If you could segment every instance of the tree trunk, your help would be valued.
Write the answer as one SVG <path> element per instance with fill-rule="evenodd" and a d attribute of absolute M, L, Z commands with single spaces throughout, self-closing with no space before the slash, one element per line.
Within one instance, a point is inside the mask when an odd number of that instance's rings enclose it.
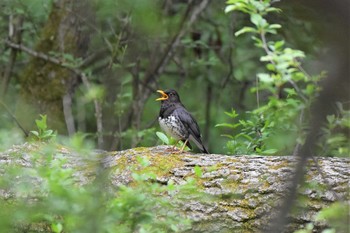
<path fill-rule="evenodd" d="M 50 127 L 56 129 L 60 132 L 67 132 L 63 110 L 63 97 L 68 96 L 73 94 L 74 88 L 78 82 L 78 77 L 70 70 L 61 66 L 39 57 L 31 57 L 30 62 L 22 74 L 20 79 L 21 89 L 21 97 L 16 112 L 19 121 L 28 129 L 33 129 L 34 119 L 38 118 L 39 113 L 48 115 Z M 76 58 L 81 58 L 87 49 L 89 38 L 81 24 L 88 18 L 89 10 L 89 5 L 86 1 L 70 0 L 58 0 L 53 2 L 50 14 L 46 24 L 42 29 L 41 36 L 35 48 L 35 52 L 41 53 L 57 59 L 64 64 L 72 64 L 76 62 Z M 65 106 L 69 108 L 72 106 Z"/>
<path fill-rule="evenodd" d="M 164 146 L 148 148 L 138 148 L 117 152 L 104 152 L 99 164 L 105 169 L 109 169 L 109 185 L 118 187 L 122 184 L 127 185 L 135 185 L 131 176 L 131 168 L 138 167 L 139 163 L 137 157 L 146 158 L 151 164 L 145 168 L 141 166 L 136 170 L 141 173 L 145 171 L 151 171 L 158 177 L 153 181 L 165 185 L 170 181 L 179 184 L 186 183 L 189 178 L 195 179 L 199 193 L 204 195 L 193 194 L 185 199 L 177 199 L 173 200 L 179 207 L 183 213 L 193 221 L 193 228 L 188 232 L 258 232 L 266 227 L 274 215 L 288 189 L 290 179 L 297 159 L 292 156 L 230 156 L 214 154 L 209 155 L 185 153 L 180 154 L 167 152 L 170 147 Z M 295 213 L 291 216 L 292 222 L 284 232 L 293 232 L 311 221 L 317 230 L 326 227 L 324 223 L 314 221 L 315 214 L 321 209 L 329 205 L 337 199 L 342 200 L 350 200 L 348 195 L 350 168 L 350 158 L 341 158 L 323 157 L 316 160 L 323 174 L 320 174 L 313 161 L 308 161 L 305 186 L 299 188 L 299 195 L 301 206 L 297 206 Z M 78 182 L 84 185 L 94 180 L 96 169 L 91 167 L 91 160 L 84 160 L 84 156 L 80 156 L 66 148 L 62 148 L 53 153 L 65 156 L 69 162 L 66 166 L 75 170 Z M 30 152 L 40 151 L 40 147 L 28 144 L 0 154 L 0 164 L 15 164 L 25 167 L 34 167 L 39 159 L 30 157 Z M 0 195 L 5 198 L 11 195 L 1 190 Z M 195 174 L 196 167 L 200 168 L 202 172 Z M 0 169 L 0 175 L 4 172 Z M 32 178 L 35 182 L 39 180 Z"/>

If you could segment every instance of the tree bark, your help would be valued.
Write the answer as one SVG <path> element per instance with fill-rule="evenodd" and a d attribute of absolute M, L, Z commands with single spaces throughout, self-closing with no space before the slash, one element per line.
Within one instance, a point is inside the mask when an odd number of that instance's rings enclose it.
<path fill-rule="evenodd" d="M 199 193 L 204 195 L 193 194 L 184 200 L 173 200 L 179 207 L 184 215 L 193 221 L 193 228 L 188 232 L 258 232 L 264 229 L 275 214 L 288 189 L 297 159 L 292 156 L 232 156 L 213 154 L 171 153 L 166 145 L 148 148 L 138 148 L 117 152 L 99 152 L 97 164 L 109 172 L 107 184 L 115 187 L 132 184 L 131 168 L 139 165 L 138 157 L 146 158 L 150 162 L 149 166 L 137 170 L 142 173 L 142 169 L 154 172 L 157 178 L 151 182 L 156 182 L 166 185 L 170 180 L 176 184 L 185 184 L 189 178 L 195 179 Z M 298 206 L 295 213 L 289 218 L 293 219 L 284 232 L 291 232 L 302 227 L 311 221 L 318 230 L 327 226 L 323 223 L 314 221 L 315 214 L 321 209 L 329 205 L 338 199 L 344 201 L 349 201 L 348 196 L 350 168 L 350 158 L 319 157 L 317 161 L 323 174 L 321 175 L 312 160 L 308 161 L 305 186 L 299 187 L 299 198 L 303 199 L 303 206 Z M 67 167 L 75 170 L 77 181 L 83 185 L 93 182 L 97 169 L 91 169 L 91 159 L 80 156 L 66 148 L 61 148 L 55 151 L 54 156 L 58 154 L 67 157 Z M 30 156 L 30 152 L 40 151 L 40 144 L 26 144 L 0 154 L 0 163 L 3 167 L 9 165 L 19 165 L 25 167 L 35 167 L 39 160 Z M 7 198 L 14 195 L 0 189 L 0 197 Z M 195 174 L 195 167 L 200 167 L 202 175 Z M 0 168 L 0 175 L 3 175 L 4 170 Z M 33 179 L 36 183 L 39 179 Z"/>

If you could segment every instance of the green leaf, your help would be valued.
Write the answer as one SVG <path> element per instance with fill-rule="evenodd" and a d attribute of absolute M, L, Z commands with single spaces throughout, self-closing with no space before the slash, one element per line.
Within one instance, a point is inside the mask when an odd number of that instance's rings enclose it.
<path fill-rule="evenodd" d="M 231 112 L 227 112 L 225 111 L 224 113 L 232 118 L 236 118 L 238 115 L 235 110 L 232 109 Z"/>
<path fill-rule="evenodd" d="M 271 26 L 270 24 L 268 28 L 271 29 L 278 29 L 282 27 L 280 24 L 271 24 Z"/>
<path fill-rule="evenodd" d="M 275 50 L 278 50 L 282 48 L 285 43 L 284 40 L 279 41 L 275 42 L 274 46 Z"/>
<path fill-rule="evenodd" d="M 202 177 L 202 171 L 201 166 L 200 168 L 197 164 L 194 168 L 195 175 L 198 177 Z"/>
<path fill-rule="evenodd" d="M 255 36 L 252 36 L 252 40 L 256 41 L 255 42 L 255 46 L 259 48 L 263 48 L 263 43 L 261 39 Z"/>
<path fill-rule="evenodd" d="M 248 14 L 252 12 L 251 5 L 244 0 L 231 0 L 227 1 L 228 6 L 225 9 L 225 13 L 227 13 L 233 11 L 240 11 Z"/>
<path fill-rule="evenodd" d="M 346 142 L 347 140 L 345 136 L 341 135 L 337 135 L 333 136 L 327 140 L 327 143 L 331 145 L 333 144 L 334 145 L 338 143 Z"/>
<path fill-rule="evenodd" d="M 264 20 L 260 14 L 251 14 L 251 15 L 250 19 L 253 24 L 257 26 L 261 25 L 262 21 Z"/>
<path fill-rule="evenodd" d="M 215 127 L 223 127 L 232 128 L 236 128 L 235 125 L 227 123 L 219 123 L 221 124 L 216 124 Z"/>
<path fill-rule="evenodd" d="M 245 140 L 252 141 L 253 139 L 253 138 L 246 134 L 242 133 L 239 134 L 235 136 L 238 138 L 241 137 L 247 139 Z"/>
<path fill-rule="evenodd" d="M 48 137 L 52 136 L 53 132 L 53 130 L 48 130 L 44 131 L 41 137 L 45 138 Z"/>
<path fill-rule="evenodd" d="M 52 231 L 56 233 L 58 233 L 62 232 L 63 228 L 63 225 L 60 223 L 55 223 L 57 224 L 53 223 L 52 222 L 51 227 Z"/>
<path fill-rule="evenodd" d="M 171 144 L 169 143 L 169 139 L 164 133 L 160 132 L 156 132 L 156 134 L 161 141 L 167 145 Z"/>
<path fill-rule="evenodd" d="M 297 95 L 297 91 L 296 93 L 295 89 L 291 88 L 285 88 L 284 90 L 288 95 L 288 97 L 295 96 Z"/>
<path fill-rule="evenodd" d="M 258 77 L 261 82 L 268 83 L 273 83 L 274 81 L 274 79 L 268 74 L 264 73 L 261 73 L 257 74 Z"/>
<path fill-rule="evenodd" d="M 39 137 L 39 133 L 36 131 L 31 131 L 29 132 L 35 135 L 35 136 Z"/>
<path fill-rule="evenodd" d="M 237 10 L 237 6 L 235 5 L 228 5 L 230 6 L 226 6 L 224 12 L 226 13 Z"/>
<path fill-rule="evenodd" d="M 269 150 L 265 150 L 260 153 L 268 155 L 274 154 L 279 150 L 276 149 L 267 149 Z"/>
<path fill-rule="evenodd" d="M 232 139 L 233 139 L 235 138 L 231 135 L 227 134 L 223 134 L 220 136 L 226 137 Z"/>
<path fill-rule="evenodd" d="M 292 48 L 285 48 L 284 51 L 285 55 L 289 55 L 293 58 L 303 58 L 305 57 L 305 53 L 303 51 L 291 49 Z"/>
<path fill-rule="evenodd" d="M 277 13 L 282 12 L 282 10 L 278 8 L 272 7 L 270 7 L 266 9 L 266 12 L 279 12 Z"/>
<path fill-rule="evenodd" d="M 102 100 L 105 95 L 105 88 L 101 85 L 97 85 L 95 84 L 90 87 L 86 93 L 85 91 L 85 97 L 88 101 L 97 100 Z"/>
<path fill-rule="evenodd" d="M 332 229 L 326 229 L 321 232 L 323 233 L 336 233 L 336 231 L 333 227 Z"/>
<path fill-rule="evenodd" d="M 349 205 L 339 202 L 336 202 L 334 203 L 333 203 L 329 206 L 324 208 L 320 211 L 318 213 L 316 216 L 315 220 L 318 221 L 320 221 L 335 218 L 342 213 L 347 213 L 347 207 L 348 209 Z"/>
<path fill-rule="evenodd" d="M 35 120 L 36 124 L 36 126 L 39 128 L 37 129 L 44 130 L 47 128 L 47 122 L 46 124 L 47 120 L 47 116 L 45 115 L 40 115 L 41 119 L 39 120 Z"/>
<path fill-rule="evenodd" d="M 243 28 L 236 32 L 235 35 L 237 37 L 242 34 L 250 32 L 252 32 L 256 33 L 258 31 L 254 28 L 250 27 L 243 27 Z"/>
<path fill-rule="evenodd" d="M 308 95 L 312 95 L 316 90 L 316 86 L 313 84 L 309 84 L 306 86 L 305 93 Z"/>
<path fill-rule="evenodd" d="M 334 123 L 335 119 L 335 115 L 333 114 L 331 115 L 327 115 L 327 119 L 328 123 Z"/>
<path fill-rule="evenodd" d="M 268 27 L 268 24 L 266 20 L 259 14 L 251 14 L 251 18 L 250 19 L 253 24 L 259 29 L 266 28 Z"/>

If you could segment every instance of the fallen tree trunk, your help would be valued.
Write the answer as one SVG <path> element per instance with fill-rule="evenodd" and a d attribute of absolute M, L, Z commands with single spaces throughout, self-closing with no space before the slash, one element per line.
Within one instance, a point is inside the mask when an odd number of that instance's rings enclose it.
<path fill-rule="evenodd" d="M 149 148 L 138 148 L 117 152 L 101 152 L 98 161 L 102 169 L 109 170 L 108 181 L 109 185 L 118 187 L 122 184 L 127 185 L 132 183 L 131 168 L 137 166 L 139 157 L 146 158 L 150 164 L 146 167 L 139 169 L 146 169 L 156 174 L 156 182 L 166 185 L 171 181 L 176 184 L 186 183 L 189 178 L 196 179 L 199 192 L 204 193 L 211 198 L 188 197 L 183 203 L 179 200 L 182 212 L 194 222 L 190 232 L 257 232 L 265 228 L 275 213 L 287 191 L 296 161 L 296 157 L 288 156 L 230 156 L 214 154 L 209 155 L 185 153 L 180 154 L 170 152 L 168 146 L 158 146 Z M 303 227 L 307 223 L 312 222 L 317 230 L 327 227 L 324 223 L 314 221 L 315 214 L 324 207 L 329 205 L 338 199 L 348 201 L 350 162 L 350 158 L 341 158 L 323 157 L 316 159 L 323 174 L 320 174 L 313 160 L 308 162 L 305 186 L 299 188 L 299 196 L 303 199 L 302 206 L 291 216 L 292 222 L 284 232 L 292 232 Z M 75 169 L 77 180 L 83 185 L 92 182 L 96 175 L 96 169 L 91 169 L 90 161 L 66 148 L 58 147 L 55 153 L 68 159 L 67 167 Z M 15 164 L 25 167 L 33 167 L 38 160 L 32 158 L 28 151 L 38 150 L 38 145 L 26 144 L 0 154 L 0 175 L 2 175 L 6 166 Z M 4 198 L 15 197 L 16 195 L 0 188 L 0 196 Z"/>

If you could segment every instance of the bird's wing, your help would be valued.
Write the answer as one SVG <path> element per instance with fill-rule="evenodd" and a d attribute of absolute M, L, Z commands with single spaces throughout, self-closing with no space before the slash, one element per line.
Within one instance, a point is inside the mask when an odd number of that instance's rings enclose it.
<path fill-rule="evenodd" d="M 174 112 L 185 126 L 194 137 L 200 138 L 200 132 L 199 127 L 197 123 L 193 117 L 186 109 L 182 107 L 178 107 Z"/>
<path fill-rule="evenodd" d="M 201 140 L 201 137 L 199 127 L 197 123 L 191 114 L 183 107 L 178 107 L 174 112 L 179 118 L 184 125 L 189 131 L 189 136 L 190 140 L 192 140 L 202 152 L 207 153 L 208 153 L 207 149 L 206 149 Z"/>

